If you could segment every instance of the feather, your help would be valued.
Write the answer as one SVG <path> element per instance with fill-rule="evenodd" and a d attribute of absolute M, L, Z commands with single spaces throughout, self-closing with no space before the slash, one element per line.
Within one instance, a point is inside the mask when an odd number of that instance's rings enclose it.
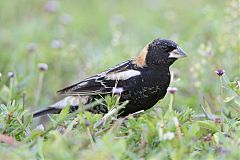
<path fill-rule="evenodd" d="M 132 61 L 129 60 L 113 67 L 108 70 L 96 75 L 96 76 L 91 77 L 80 82 L 67 87 L 63 89 L 58 91 L 59 94 L 70 95 L 78 95 L 82 96 L 87 95 L 94 95 L 107 94 L 112 93 L 113 88 L 117 86 L 118 87 L 122 87 L 124 92 L 124 87 L 118 85 L 120 85 L 117 81 L 124 80 L 137 76 L 141 75 L 141 72 L 133 69 L 133 66 Z"/>

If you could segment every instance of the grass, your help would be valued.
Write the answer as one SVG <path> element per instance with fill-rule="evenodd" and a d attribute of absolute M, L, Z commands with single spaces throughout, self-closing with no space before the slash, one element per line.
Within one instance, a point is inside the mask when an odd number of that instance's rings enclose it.
<path fill-rule="evenodd" d="M 0 0 L 0 122 L 0 159 L 239 159 L 240 131 L 239 119 L 240 107 L 240 55 L 239 8 L 240 4 L 238 0 L 225 1 L 221 0 L 207 1 L 208 0 L 182 1 L 173 0 L 167 1 L 125 1 L 108 1 L 101 2 L 94 0 L 90 2 L 84 0 L 80 1 L 74 0 L 70 2 L 66 0 L 59 1 L 51 0 L 47 1 L 16 0 L 6 1 Z M 55 93 L 58 89 L 104 70 L 122 61 L 134 56 L 143 48 L 145 44 L 158 37 L 168 38 L 177 42 L 188 53 L 188 58 L 179 60 L 171 67 L 171 71 L 174 76 L 171 83 L 171 87 L 177 87 L 177 92 L 173 94 L 168 93 L 165 98 L 148 111 L 129 116 L 123 119 L 117 119 L 114 111 L 110 117 L 102 120 L 102 116 L 80 111 L 73 114 L 67 114 L 68 109 L 63 110 L 60 115 L 47 117 L 40 119 L 32 119 L 31 112 L 61 99 Z M 122 107 L 117 101 L 117 97 L 107 97 L 105 100 L 110 108 L 117 110 Z M 224 69 L 225 73 L 220 77 L 214 72 L 219 69 Z M 47 70 L 40 71 L 39 67 L 46 66 L 40 63 L 48 64 Z M 9 75 L 11 71 L 15 75 Z"/>

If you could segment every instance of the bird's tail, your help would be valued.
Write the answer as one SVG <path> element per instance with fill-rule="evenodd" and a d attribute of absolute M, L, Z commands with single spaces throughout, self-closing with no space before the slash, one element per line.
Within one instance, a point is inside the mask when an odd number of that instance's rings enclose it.
<path fill-rule="evenodd" d="M 69 112 L 73 112 L 77 110 L 78 109 L 79 101 L 79 97 L 75 96 L 69 96 L 59 101 L 54 104 L 50 105 L 49 107 L 38 111 L 34 113 L 33 114 L 33 118 L 41 116 L 47 114 L 59 114 L 63 108 L 67 107 L 65 106 L 70 106 L 69 111 Z M 82 97 L 81 101 L 86 103 L 87 102 L 87 98 L 89 97 L 86 96 L 84 97 Z M 84 100 L 85 97 L 85 102 Z"/>
<path fill-rule="evenodd" d="M 62 109 L 49 107 L 44 109 L 34 112 L 36 113 L 33 113 L 33 118 L 34 118 L 47 114 L 59 114 L 60 113 Z"/>

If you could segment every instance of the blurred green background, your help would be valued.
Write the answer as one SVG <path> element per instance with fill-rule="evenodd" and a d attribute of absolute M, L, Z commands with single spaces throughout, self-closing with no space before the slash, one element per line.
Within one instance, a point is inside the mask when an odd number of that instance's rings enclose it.
<path fill-rule="evenodd" d="M 0 71 L 3 75 L 3 79 L 2 84 L 8 81 L 7 72 L 12 71 L 16 74 L 18 85 L 18 90 L 26 92 L 27 104 L 32 107 L 39 76 L 38 63 L 46 63 L 49 67 L 45 75 L 43 90 L 41 95 L 40 106 L 45 106 L 53 102 L 57 99 L 55 92 L 65 86 L 83 79 L 91 75 L 104 70 L 122 61 L 137 55 L 140 50 L 149 42 L 156 38 L 165 38 L 175 40 L 186 52 L 189 58 L 179 60 L 172 68 L 180 80 L 175 84 L 171 84 L 179 87 L 178 105 L 184 107 L 189 106 L 198 108 L 200 95 L 212 96 L 210 94 L 216 94 L 217 84 L 217 78 L 213 71 L 219 68 L 223 68 L 232 80 L 239 74 L 239 50 L 232 50 L 233 46 L 239 45 L 239 32 L 232 19 L 232 13 L 228 11 L 232 7 L 229 1 L 218 0 L 214 1 L 202 0 L 183 1 L 171 0 L 170 1 L 138 0 L 129 1 L 125 0 L 119 1 L 83 1 L 54 0 L 46 1 L 18 0 L 12 0 L 10 1 L 0 1 Z"/>
<path fill-rule="evenodd" d="M 239 116 L 240 110 L 239 91 L 240 66 L 240 0 L 189 0 L 185 1 L 173 0 L 164 1 L 146 0 L 107 0 L 103 1 L 95 0 L 12 0 L 8 1 L 0 0 L 0 107 L 1 111 L 0 122 L 0 141 L 12 137 L 17 141 L 17 147 L 11 144 L 0 143 L 1 159 L 63 159 L 77 159 L 84 157 L 88 159 L 104 159 L 119 158 L 137 159 L 145 157 L 152 157 L 152 159 L 192 159 L 204 157 L 209 159 L 229 157 L 233 159 L 239 159 Z M 138 119 L 130 118 L 122 124 L 121 119 L 115 122 L 109 120 L 106 125 L 99 129 L 92 127 L 102 118 L 98 115 L 93 116 L 87 112 L 85 117 L 79 114 L 76 129 L 71 119 L 64 120 L 64 115 L 51 117 L 50 130 L 38 131 L 32 123 L 31 116 L 26 116 L 30 112 L 45 107 L 61 98 L 57 96 L 56 91 L 70 84 L 77 82 L 133 57 L 148 43 L 157 38 L 170 39 L 178 43 L 189 56 L 178 61 L 170 68 L 175 80 L 170 85 L 179 89 L 174 96 L 174 109 L 180 112 L 167 112 L 170 99 L 169 94 L 151 110 L 141 115 Z M 229 115 L 224 124 L 225 132 L 223 132 L 219 121 L 201 120 L 194 120 L 198 115 L 203 113 L 200 104 L 217 114 L 221 107 L 221 100 L 224 101 L 224 108 Z M 223 96 L 219 96 L 219 78 L 215 72 L 218 69 L 224 69 L 225 73 L 223 77 Z M 39 63 L 44 63 L 48 65 L 48 70 L 44 72 L 39 71 Z M 88 133 L 93 133 L 97 142 L 91 147 L 91 137 Z M 8 77 L 9 72 L 14 72 L 15 78 Z M 174 135 L 175 137 L 163 139 L 164 135 Z M 17 102 L 11 104 L 12 98 Z M 91 123 L 85 124 L 86 119 Z M 100 135 L 94 135 L 102 131 Z M 230 108 L 232 112 L 227 112 Z"/>

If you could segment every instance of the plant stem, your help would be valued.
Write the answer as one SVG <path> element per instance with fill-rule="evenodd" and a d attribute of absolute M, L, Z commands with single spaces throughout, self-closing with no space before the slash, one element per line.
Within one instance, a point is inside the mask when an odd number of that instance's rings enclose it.
<path fill-rule="evenodd" d="M 91 143 L 91 146 L 94 147 L 94 140 L 89 127 L 87 127 L 87 133 Z"/>
<path fill-rule="evenodd" d="M 219 85 L 220 99 L 221 114 L 222 123 L 221 128 L 222 133 L 224 130 L 224 125 L 223 127 L 224 119 L 224 111 L 223 96 L 223 92 L 222 88 L 223 84 L 222 76 L 219 76 L 220 84 Z"/>
<path fill-rule="evenodd" d="M 173 103 L 174 95 L 172 94 L 170 94 L 170 100 L 169 107 L 169 111 L 172 112 L 173 110 Z M 172 83 L 174 79 L 174 73 L 172 70 L 171 76 L 170 83 Z"/>
<path fill-rule="evenodd" d="M 90 141 L 92 148 L 94 145 L 94 139 L 91 133 L 89 126 L 86 126 L 86 131 L 88 136 L 90 140 Z M 83 105 L 79 105 L 83 102 L 81 102 L 81 98 L 82 97 L 78 96 L 79 106 L 80 112 L 84 113 L 83 114 L 83 116 L 85 120 L 86 123 L 87 119 L 87 115 L 86 117 L 84 110 Z"/>
<path fill-rule="evenodd" d="M 34 106 L 37 107 L 39 103 L 41 92 L 42 89 L 44 76 L 44 72 L 40 72 L 40 74 L 38 84 L 36 95 L 35 104 Z"/>
<path fill-rule="evenodd" d="M 172 94 L 170 94 L 170 100 L 169 107 L 169 111 L 173 111 L 173 105 L 174 95 Z"/>
<path fill-rule="evenodd" d="M 10 87 L 9 85 L 10 91 L 9 96 L 10 102 L 11 104 L 12 100 L 12 96 L 13 88 L 14 78 L 10 78 L 10 85 L 9 83 Z"/>
<path fill-rule="evenodd" d="M 22 110 L 25 111 L 25 102 L 26 94 L 27 93 L 23 92 L 22 97 Z M 22 123 L 24 123 L 24 115 L 22 115 L 21 120 L 22 118 Z"/>

